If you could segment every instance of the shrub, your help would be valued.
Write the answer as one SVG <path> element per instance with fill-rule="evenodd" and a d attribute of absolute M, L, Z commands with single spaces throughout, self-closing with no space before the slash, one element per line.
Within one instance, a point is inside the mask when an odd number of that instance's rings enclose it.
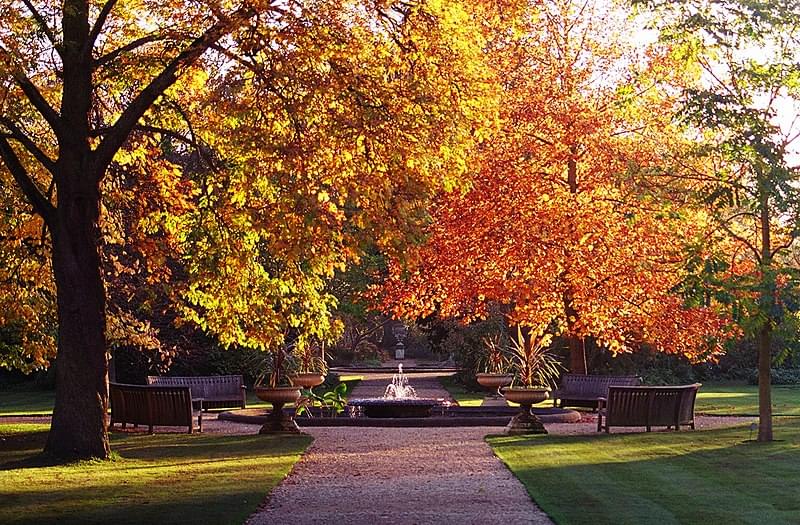
<path fill-rule="evenodd" d="M 771 383 L 774 385 L 800 385 L 800 368 L 773 368 L 771 371 Z M 748 381 L 751 385 L 758 385 L 758 373 L 757 369 L 751 369 Z"/>

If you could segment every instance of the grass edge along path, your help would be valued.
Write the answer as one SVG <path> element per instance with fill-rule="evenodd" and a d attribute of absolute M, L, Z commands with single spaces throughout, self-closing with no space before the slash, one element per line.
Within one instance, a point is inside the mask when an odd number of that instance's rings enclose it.
<path fill-rule="evenodd" d="M 800 524 L 800 418 L 782 418 L 776 421 L 775 434 L 780 441 L 765 444 L 750 442 L 751 433 L 748 427 L 680 432 L 628 433 L 569 436 L 488 436 L 487 441 L 497 455 L 526 487 L 533 500 L 558 524 L 638 524 L 642 523 L 677 524 Z"/>
<path fill-rule="evenodd" d="M 49 425 L 23 424 L 0 424 L 0 520 L 2 524 L 95 523 L 112 523 L 119 525 L 145 523 L 174 524 L 240 524 L 257 509 L 269 493 L 289 472 L 312 440 L 307 436 L 281 436 L 202 434 L 112 434 L 112 450 L 115 457 L 110 461 L 85 461 L 62 466 L 38 466 L 29 459 L 41 450 Z"/>

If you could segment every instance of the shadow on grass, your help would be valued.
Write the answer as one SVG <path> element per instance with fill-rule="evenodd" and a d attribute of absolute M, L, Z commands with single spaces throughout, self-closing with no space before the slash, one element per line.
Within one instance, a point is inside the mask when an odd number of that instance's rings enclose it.
<path fill-rule="evenodd" d="M 487 438 L 495 451 L 524 484 L 536 503 L 559 524 L 625 524 L 656 523 L 663 525 L 675 523 L 776 524 L 800 524 L 800 424 L 795 422 L 776 426 L 776 432 L 783 441 L 764 443 L 750 442 L 748 428 L 735 428 L 675 433 L 621 434 L 582 436 L 547 436 L 524 438 L 498 436 Z"/>
<path fill-rule="evenodd" d="M 0 524 L 79 523 L 112 523 L 116 524 L 168 523 L 241 523 L 253 512 L 277 483 L 284 478 L 311 440 L 308 436 L 258 436 L 165 434 L 112 435 L 113 459 L 108 461 L 82 461 L 57 466 L 38 453 L 46 440 L 47 432 L 34 426 L 26 433 L 23 424 L 13 427 L 0 425 L 0 461 L 2 465 L 0 492 L 3 496 L 0 508 Z"/>

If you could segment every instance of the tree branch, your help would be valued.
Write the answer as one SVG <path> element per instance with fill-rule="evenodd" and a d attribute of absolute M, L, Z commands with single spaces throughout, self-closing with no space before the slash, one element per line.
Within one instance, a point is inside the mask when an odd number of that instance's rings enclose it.
<path fill-rule="evenodd" d="M 103 140 L 96 150 L 96 160 L 100 178 L 105 173 L 105 169 L 110 163 L 116 153 L 123 144 L 139 120 L 151 106 L 179 77 L 182 69 L 194 64 L 204 52 L 221 38 L 251 17 L 255 13 L 249 8 L 240 8 L 228 20 L 220 20 L 209 28 L 171 61 L 136 97 L 128 106 Z"/>
<path fill-rule="evenodd" d="M 100 57 L 94 61 L 94 67 L 101 67 L 117 58 L 119 56 L 123 54 L 134 50 L 146 44 L 164 39 L 164 37 L 159 35 L 149 35 L 135 40 L 108 53 Z"/>
<path fill-rule="evenodd" d="M 47 24 L 44 18 L 41 14 L 35 7 L 30 0 L 22 0 L 36 21 L 42 31 L 60 56 L 62 55 L 61 47 L 56 40 L 55 35 Z"/>
<path fill-rule="evenodd" d="M 22 90 L 28 100 L 47 122 L 56 134 L 57 138 L 61 138 L 62 125 L 59 114 L 53 109 L 34 84 L 16 64 L 12 54 L 7 51 L 4 47 L 0 46 L 0 63 L 5 61 L 12 70 L 12 75 L 16 83 Z"/>
<path fill-rule="evenodd" d="M 51 202 L 45 197 L 28 174 L 5 136 L 0 136 L 0 156 L 20 188 L 35 210 L 52 229 L 53 223 L 55 220 L 55 209 Z"/>
<path fill-rule="evenodd" d="M 27 151 L 33 155 L 51 174 L 55 174 L 55 162 L 51 159 L 12 121 L 6 117 L 0 116 L 0 123 L 10 131 L 9 137 L 17 141 L 25 147 Z"/>
<path fill-rule="evenodd" d="M 110 13 L 118 0 L 108 0 L 102 8 L 94 25 L 91 30 L 86 42 L 83 52 L 85 55 L 90 54 L 93 47 Z"/>

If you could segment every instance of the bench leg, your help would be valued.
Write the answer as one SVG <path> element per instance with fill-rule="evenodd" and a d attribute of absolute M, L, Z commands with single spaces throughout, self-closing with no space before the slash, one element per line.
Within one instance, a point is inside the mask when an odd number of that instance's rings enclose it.
<path fill-rule="evenodd" d="M 149 432 L 150 434 L 154 434 L 154 425 L 150 424 L 149 427 Z"/>

